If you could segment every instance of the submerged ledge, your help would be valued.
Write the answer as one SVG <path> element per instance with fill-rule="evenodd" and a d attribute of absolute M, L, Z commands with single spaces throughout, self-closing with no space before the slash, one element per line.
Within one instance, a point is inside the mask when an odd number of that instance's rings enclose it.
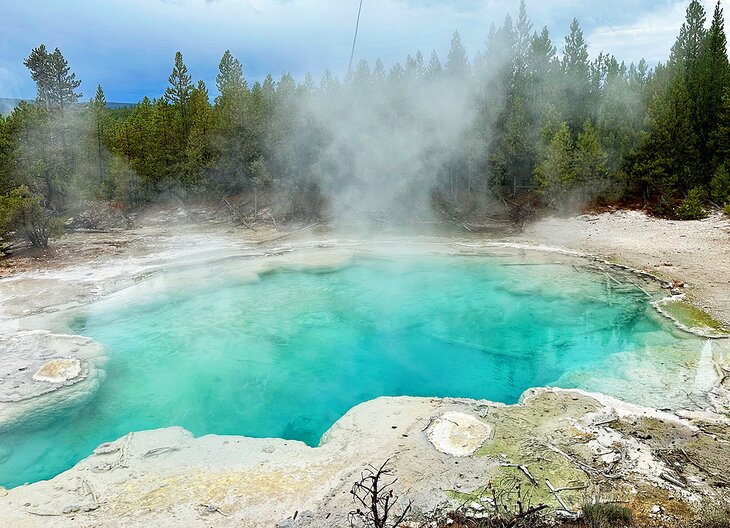
<path fill-rule="evenodd" d="M 0 419 L 0 432 L 21 421 L 32 419 L 37 423 L 42 423 L 45 418 L 60 409 L 79 407 L 92 398 L 105 376 L 102 366 L 106 359 L 104 346 L 86 337 L 74 335 L 60 335 L 41 330 L 19 332 L 6 336 L 0 335 Z"/>

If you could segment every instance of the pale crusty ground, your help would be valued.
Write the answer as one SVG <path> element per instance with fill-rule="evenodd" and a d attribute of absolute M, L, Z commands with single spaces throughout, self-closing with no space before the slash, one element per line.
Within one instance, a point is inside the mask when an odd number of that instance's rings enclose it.
<path fill-rule="evenodd" d="M 650 217 L 640 211 L 619 211 L 615 212 L 566 218 L 549 217 L 527 226 L 524 232 L 512 238 L 516 241 L 552 245 L 576 250 L 603 257 L 607 260 L 650 272 L 668 281 L 679 280 L 685 283 L 689 300 L 725 324 L 730 324 L 730 217 L 717 213 L 701 221 L 673 221 Z"/>
<path fill-rule="evenodd" d="M 561 498 L 572 511 L 592 496 L 629 502 L 638 516 L 652 520 L 651 526 L 668 526 L 691 515 L 690 501 L 724 500 L 725 469 L 730 461 L 730 426 L 721 416 L 698 413 L 683 417 L 630 405 L 611 398 L 574 391 L 542 389 L 528 392 L 521 405 L 506 406 L 485 401 L 413 398 L 382 398 L 356 406 L 333 426 L 316 449 L 298 442 L 209 435 L 196 439 L 180 428 L 134 433 L 102 446 L 72 469 L 51 480 L 0 492 L 0 519 L 11 527 L 146 527 L 349 528 L 347 515 L 354 507 L 349 491 L 367 464 L 380 465 L 389 458 L 398 481 L 394 489 L 403 501 L 412 500 L 415 513 L 464 504 L 472 513 L 487 510 L 491 499 L 490 481 L 501 493 L 519 481 L 533 502 L 560 508 L 546 481 L 557 488 L 579 488 L 561 492 Z M 454 421 L 453 440 L 460 442 L 468 435 L 477 452 L 464 457 L 445 453 L 442 445 L 430 443 L 437 423 L 446 419 Z M 458 419 L 465 416 L 490 428 L 489 438 L 469 436 Z M 662 505 L 661 514 L 651 514 L 655 505 Z"/>
<path fill-rule="evenodd" d="M 197 440 L 178 428 L 132 434 L 102 447 L 72 469 L 51 480 L 0 492 L 0 518 L 10 526 L 46 527 L 219 526 L 345 527 L 352 504 L 349 490 L 366 463 L 379 464 L 391 456 L 399 482 L 397 491 L 423 512 L 444 505 L 466 504 L 475 511 L 486 508 L 485 483 L 519 478 L 538 501 L 557 507 L 556 498 L 547 490 L 546 478 L 557 487 L 588 486 L 583 490 L 561 494 L 572 509 L 594 495 L 628 501 L 640 516 L 661 527 L 688 518 L 692 499 L 727 500 L 725 470 L 730 464 L 730 422 L 722 414 L 695 411 L 672 414 L 629 405 L 610 398 L 575 391 L 539 390 L 530 393 L 523 405 L 511 406 L 469 400 L 384 398 L 360 405 L 343 417 L 325 436 L 322 447 L 313 449 L 294 441 L 209 436 Z M 8 280 L 0 282 L 0 291 L 13 294 L 2 302 L 5 314 L 48 315 L 76 298 L 78 304 L 105 295 L 174 261 L 203 259 L 212 242 L 226 252 L 265 253 L 281 243 L 257 245 L 280 235 L 187 221 L 179 211 L 163 212 L 169 218 L 127 231 L 70 234 L 57 241 L 54 252 L 9 261 Z M 567 248 L 596 255 L 662 276 L 687 281 L 689 295 L 725 323 L 730 319 L 728 287 L 728 220 L 717 216 L 701 222 L 676 223 L 648 218 L 634 211 L 567 219 L 543 219 L 507 242 Z M 449 413 L 463 413 L 488 426 L 489 436 L 473 455 L 455 458 L 432 445 L 433 429 Z M 716 401 L 727 402 L 727 387 L 719 387 Z M 36 305 L 27 302 L 52 294 L 57 298 Z M 534 478 L 532 483 L 518 466 L 524 466 Z M 46 272 L 50 267 L 62 271 L 62 277 Z M 7 320 L 9 328 L 20 329 L 13 318 Z M 454 440 L 462 438 L 465 432 L 455 431 Z M 660 503 L 662 513 L 650 513 Z"/>

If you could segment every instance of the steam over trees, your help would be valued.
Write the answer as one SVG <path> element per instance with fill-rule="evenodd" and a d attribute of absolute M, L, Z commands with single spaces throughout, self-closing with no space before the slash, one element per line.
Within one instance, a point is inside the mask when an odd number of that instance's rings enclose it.
<path fill-rule="evenodd" d="M 388 71 L 382 61 L 360 63 L 343 82 L 327 72 L 318 84 L 309 74 L 299 85 L 289 74 L 252 83 L 246 80 L 242 64 L 227 50 L 220 60 L 213 102 L 204 83 L 194 83 L 180 52 L 175 55 L 167 89 L 160 98 L 145 98 L 132 108 L 109 110 L 101 85 L 88 104 L 80 104 L 79 82 L 58 48 L 50 53 L 43 44 L 32 50 L 25 62 L 37 87 L 36 104 L 20 104 L 11 115 L 0 118 L 0 227 L 26 233 L 47 232 L 48 219 L 92 200 L 114 200 L 129 208 L 172 192 L 217 196 L 273 190 L 288 204 L 290 216 L 318 216 L 329 203 L 324 187 L 339 191 L 365 181 L 375 186 L 377 199 L 419 194 L 456 214 L 480 214 L 496 203 L 529 201 L 558 209 L 595 202 L 629 201 L 652 208 L 658 214 L 673 216 L 699 210 L 690 203 L 709 201 L 721 206 L 730 200 L 730 73 L 722 7 L 718 1 L 710 20 L 700 1 L 692 0 L 668 61 L 651 70 L 644 61 L 630 65 L 607 53 L 591 58 L 580 23 L 574 19 L 560 51 L 553 43 L 548 28 L 534 30 L 523 1 L 515 21 L 510 17 L 489 31 L 485 45 L 472 59 L 455 32 L 443 64 L 435 50 L 425 57 L 419 50 Z M 327 126 L 334 114 L 343 122 L 342 132 Z M 368 201 L 357 192 L 348 203 Z M 357 120 L 367 118 L 369 128 L 358 127 Z M 44 244 L 44 237 L 32 234 L 34 243 Z M 458 115 L 459 128 L 446 116 Z M 353 108 L 364 108 L 366 112 L 352 116 Z M 378 146 L 363 155 L 363 145 Z M 418 136 L 418 148 L 407 140 Z"/>

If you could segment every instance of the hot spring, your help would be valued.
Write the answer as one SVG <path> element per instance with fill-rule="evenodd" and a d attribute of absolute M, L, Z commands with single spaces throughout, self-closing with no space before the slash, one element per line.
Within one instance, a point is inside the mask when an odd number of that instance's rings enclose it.
<path fill-rule="evenodd" d="M 565 256 L 503 248 L 475 255 L 433 251 L 404 252 L 362 251 L 341 259 L 233 258 L 159 273 L 100 302 L 79 308 L 65 319 L 65 331 L 90 337 L 109 347 L 105 380 L 84 405 L 28 420 L 0 432 L 0 485 L 7 487 L 54 477 L 91 453 L 97 445 L 136 431 L 180 425 L 197 436 L 208 434 L 282 437 L 316 446 L 324 432 L 353 406 L 380 396 L 466 397 L 513 404 L 530 387 L 550 385 L 599 391 L 640 403 L 665 405 L 684 390 L 691 391 L 705 341 L 678 331 L 650 305 L 646 285 L 638 287 L 638 277 L 602 270 L 587 261 Z"/>

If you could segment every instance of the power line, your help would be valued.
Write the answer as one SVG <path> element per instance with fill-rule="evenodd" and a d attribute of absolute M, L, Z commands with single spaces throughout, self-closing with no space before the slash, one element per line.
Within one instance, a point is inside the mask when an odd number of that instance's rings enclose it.
<path fill-rule="evenodd" d="M 360 0 L 359 8 L 358 13 L 355 31 L 352 47 L 350 60 L 349 63 L 347 75 L 349 78 L 351 71 L 356 45 L 359 29 L 361 15 L 363 3 L 363 0 Z"/>

